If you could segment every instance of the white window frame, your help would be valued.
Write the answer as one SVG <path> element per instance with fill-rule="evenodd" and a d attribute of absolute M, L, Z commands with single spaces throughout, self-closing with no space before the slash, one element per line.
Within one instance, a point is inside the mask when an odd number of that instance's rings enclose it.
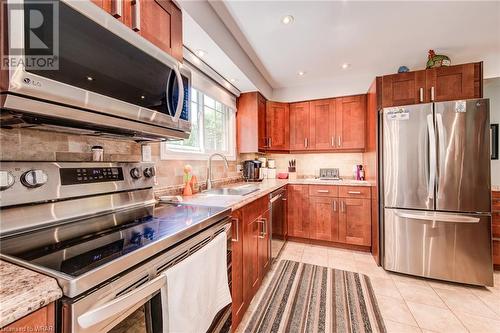
<path fill-rule="evenodd" d="M 197 92 L 197 102 L 198 110 L 191 110 L 191 117 L 198 116 L 199 138 L 200 138 L 199 147 L 182 146 L 169 143 L 168 141 L 161 143 L 160 156 L 161 160 L 207 160 L 210 155 L 214 153 L 221 153 L 230 161 L 236 161 L 237 157 L 236 150 L 236 110 L 233 110 L 208 94 L 206 94 L 199 90 L 195 89 Z M 205 95 L 222 104 L 227 110 L 227 118 L 228 130 L 226 134 L 226 139 L 228 146 L 228 151 L 222 151 L 219 150 L 213 151 L 205 149 L 204 106 L 203 96 Z"/>

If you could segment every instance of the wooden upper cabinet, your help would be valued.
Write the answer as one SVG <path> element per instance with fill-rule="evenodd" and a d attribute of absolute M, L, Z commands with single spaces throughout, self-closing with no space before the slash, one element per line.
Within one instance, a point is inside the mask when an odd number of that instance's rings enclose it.
<path fill-rule="evenodd" d="M 429 100 L 429 95 L 426 95 L 426 73 L 425 69 L 420 71 L 416 71 L 383 76 L 382 81 L 382 106 L 386 107 L 415 104 L 421 103 Z"/>
<path fill-rule="evenodd" d="M 172 1 L 168 0 L 91 0 L 94 3 L 154 44 L 180 61 L 183 61 L 182 24 L 182 12 Z"/>
<path fill-rule="evenodd" d="M 371 199 L 354 199 L 346 198 L 344 199 L 340 199 L 339 232 L 339 241 L 345 243 L 366 246 L 371 246 Z"/>
<path fill-rule="evenodd" d="M 336 118 L 335 122 L 336 128 L 335 132 L 336 136 L 336 145 L 337 149 L 348 150 L 363 150 L 365 146 L 366 118 L 366 94 L 353 96 L 336 98 Z"/>
<path fill-rule="evenodd" d="M 309 238 L 310 234 L 309 227 L 309 185 L 288 185 L 288 235 L 292 237 Z"/>
<path fill-rule="evenodd" d="M 132 11 L 131 28 L 139 33 L 145 38 L 166 52 L 170 54 L 182 62 L 182 14 L 180 10 L 172 1 L 166 0 L 132 0 Z"/>
<path fill-rule="evenodd" d="M 310 205 L 310 238 L 315 240 L 338 241 L 339 226 L 338 199 L 336 198 L 326 197 L 320 196 L 322 197 L 310 197 L 309 201 Z"/>
<path fill-rule="evenodd" d="M 310 102 L 301 102 L 299 103 L 290 103 L 290 150 L 307 150 L 309 146 L 310 134 Z"/>
<path fill-rule="evenodd" d="M 482 82 L 483 78 L 482 67 L 482 62 L 478 62 L 451 66 L 445 66 L 436 68 L 382 76 L 382 107 L 387 107 L 409 105 L 414 104 L 464 99 L 479 98 L 483 98 L 483 91 Z"/>
<path fill-rule="evenodd" d="M 290 145 L 289 140 L 290 140 L 289 125 L 289 103 L 268 102 L 266 111 L 267 127 L 267 135 L 268 139 L 267 144 L 267 148 L 270 150 L 289 150 Z"/>
<path fill-rule="evenodd" d="M 268 141 L 267 134 L 266 105 L 266 100 L 259 92 L 249 92 L 247 93 L 242 93 L 237 100 L 237 108 L 238 112 L 236 113 L 237 127 L 237 147 L 239 153 L 253 153 L 266 150 Z"/>
<path fill-rule="evenodd" d="M 445 101 L 463 99 L 482 98 L 482 63 L 470 63 L 459 65 L 430 69 L 426 71 L 426 87 L 431 101 Z"/>
<path fill-rule="evenodd" d="M 268 121 L 267 116 L 267 105 L 266 107 L 267 102 L 265 98 L 261 95 L 257 93 L 257 109 L 258 143 L 258 151 L 265 151 L 268 147 L 269 142 L 268 133 L 268 129 L 267 125 Z"/>
<path fill-rule="evenodd" d="M 310 101 L 310 137 L 308 149 L 314 149 L 318 150 L 331 149 L 335 149 L 335 113 L 336 103 L 335 99 L 326 99 L 322 100 Z"/>

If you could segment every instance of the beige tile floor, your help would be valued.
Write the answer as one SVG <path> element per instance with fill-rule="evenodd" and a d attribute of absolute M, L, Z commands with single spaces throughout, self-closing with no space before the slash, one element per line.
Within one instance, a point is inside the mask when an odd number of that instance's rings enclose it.
<path fill-rule="evenodd" d="M 495 271 L 495 287 L 475 287 L 407 276 L 388 272 L 377 266 L 370 253 L 288 242 L 281 255 L 279 260 L 285 259 L 363 273 L 370 277 L 378 301 L 379 307 L 389 333 L 421 332 L 425 333 L 440 332 L 473 332 L 482 333 L 495 332 L 500 333 L 500 272 Z M 276 265 L 267 276 L 237 330 L 242 331 L 257 305 L 263 291 L 268 283 Z"/>

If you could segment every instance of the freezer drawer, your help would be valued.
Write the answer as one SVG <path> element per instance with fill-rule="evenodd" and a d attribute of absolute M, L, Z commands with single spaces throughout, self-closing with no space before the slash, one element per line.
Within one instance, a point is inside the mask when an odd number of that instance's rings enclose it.
<path fill-rule="evenodd" d="M 479 285 L 493 286 L 493 273 L 491 241 L 491 216 L 487 215 L 467 214 L 454 214 L 439 212 L 433 212 L 391 209 L 386 208 L 384 212 L 385 216 L 384 227 L 384 268 L 392 271 L 443 280 Z"/>

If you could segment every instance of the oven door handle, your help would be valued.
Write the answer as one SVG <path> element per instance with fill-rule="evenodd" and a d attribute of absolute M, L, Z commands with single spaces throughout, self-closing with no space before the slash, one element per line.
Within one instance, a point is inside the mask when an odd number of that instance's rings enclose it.
<path fill-rule="evenodd" d="M 175 67 L 174 68 L 174 72 L 175 72 L 179 88 L 178 101 L 176 111 L 173 119 L 175 123 L 179 120 L 184 106 L 184 86 L 181 73 L 180 72 L 179 68 Z"/>
<path fill-rule="evenodd" d="M 129 309 L 146 298 L 154 294 L 158 291 L 165 292 L 166 286 L 166 276 L 162 274 L 149 282 L 126 294 L 116 298 L 105 304 L 94 309 L 92 309 L 79 316 L 77 320 L 80 327 L 87 329 L 105 321 Z"/>

